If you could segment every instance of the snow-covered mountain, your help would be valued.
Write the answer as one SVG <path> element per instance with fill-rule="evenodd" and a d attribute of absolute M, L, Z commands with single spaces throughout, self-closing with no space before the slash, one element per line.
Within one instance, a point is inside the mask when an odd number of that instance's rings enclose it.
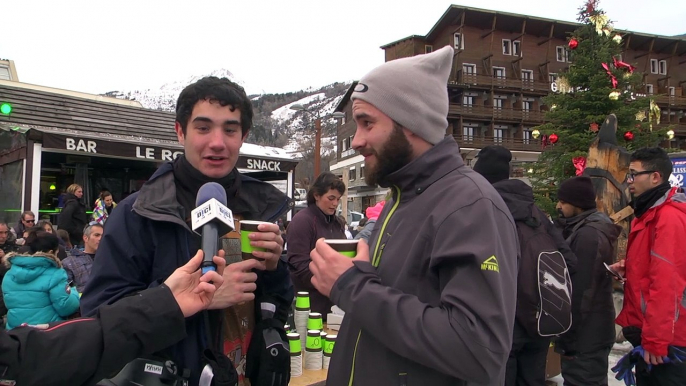
<path fill-rule="evenodd" d="M 325 117 L 333 112 L 349 87 L 349 83 L 336 83 L 316 89 L 310 89 L 280 94 L 271 94 L 251 95 L 255 115 L 251 132 L 248 142 L 264 145 L 279 147 L 299 157 L 310 148 L 314 140 L 314 117 Z M 203 77 L 208 76 L 226 77 L 243 86 L 245 85 L 226 69 L 221 69 L 209 73 L 167 83 L 157 88 L 134 90 L 111 91 L 102 95 L 139 101 L 145 108 L 166 111 L 174 111 L 177 98 L 183 88 Z M 322 156 L 336 151 L 335 122 L 329 119 L 322 119 Z M 302 104 L 309 113 L 290 109 L 293 104 Z"/>

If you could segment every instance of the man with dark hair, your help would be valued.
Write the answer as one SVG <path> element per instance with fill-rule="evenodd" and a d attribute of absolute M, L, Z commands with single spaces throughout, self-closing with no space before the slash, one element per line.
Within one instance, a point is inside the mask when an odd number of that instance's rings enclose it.
<path fill-rule="evenodd" d="M 190 213 L 194 209 L 197 192 L 207 182 L 217 182 L 226 189 L 228 204 L 236 219 L 259 220 L 273 222 L 288 210 L 288 197 L 271 185 L 240 174 L 236 167 L 240 149 L 252 124 L 252 106 L 242 87 L 224 78 L 206 77 L 186 87 L 179 95 L 175 128 L 179 142 L 184 146 L 184 154 L 172 162 L 164 163 L 140 190 L 121 201 L 109 219 L 82 300 L 83 315 L 93 315 L 100 305 L 110 303 L 162 282 L 177 268 L 187 262 L 200 247 L 201 236 L 191 230 Z M 264 345 L 263 331 L 272 328 L 281 333 L 293 298 L 293 291 L 286 265 L 280 259 L 283 243 L 277 224 L 260 224 L 259 231 L 250 234 L 251 245 L 266 249 L 252 253 L 257 259 L 241 260 L 240 236 L 233 232 L 221 239 L 222 247 L 218 255 L 227 259 L 228 264 L 224 273 L 225 283 L 216 293 L 209 311 L 186 319 L 187 338 L 159 355 L 173 359 L 179 367 L 191 369 L 190 385 L 198 385 L 202 372 L 213 373 L 216 379 L 232 379 L 240 376 L 240 385 L 244 377 L 273 376 L 284 384 L 288 382 L 289 363 L 287 352 L 285 366 L 280 362 L 273 365 Z"/>
<path fill-rule="evenodd" d="M 570 272 L 574 272 L 576 264 L 576 258 L 560 233 L 542 210 L 534 204 L 534 197 L 532 188 L 523 181 L 516 179 L 510 179 L 510 163 L 512 156 L 511 151 L 502 146 L 492 145 L 485 147 L 479 151 L 473 169 L 489 181 L 504 200 L 518 227 L 542 228 L 548 234 L 564 257 Z M 545 386 L 546 380 L 546 361 L 551 338 L 541 336 L 526 324 L 526 311 L 525 305 L 531 302 L 520 288 L 518 292 L 518 304 L 513 333 L 513 341 L 507 363 L 505 386 L 516 386 L 520 385 L 537 386 Z M 528 256 L 522 256 L 520 251 L 519 280 L 527 280 L 538 275 L 538 264 L 524 264 L 523 260 Z M 522 267 L 529 268 L 529 272 L 522 272 Z"/>
<path fill-rule="evenodd" d="M 95 221 L 91 221 L 83 230 L 84 251 L 77 248 L 73 248 L 67 251 L 68 257 L 62 261 L 63 266 L 67 273 L 69 281 L 73 282 L 77 289 L 81 294 L 89 280 L 93 264 L 103 233 L 103 226 Z"/>
<path fill-rule="evenodd" d="M 370 238 L 371 244 L 359 241 L 356 258 L 345 257 L 320 240 L 311 254 L 312 284 L 345 312 L 327 376 L 327 386 L 353 385 L 502 385 L 506 360 L 511 346 L 516 296 L 517 236 L 514 222 L 504 202 L 489 183 L 463 163 L 457 142 L 446 135 L 449 98 L 446 86 L 453 64 L 454 49 L 448 46 L 429 54 L 388 61 L 362 77 L 352 93 L 352 112 L 357 128 L 352 146 L 365 157 L 365 182 L 391 188 L 392 196 L 386 203 Z"/>
<path fill-rule="evenodd" d="M 31 211 L 24 211 L 21 215 L 19 223 L 13 228 L 10 230 L 13 234 L 13 239 L 18 240 L 21 245 L 24 242 L 23 237 L 24 231 L 28 228 L 35 226 L 36 222 L 35 218 L 35 214 Z"/>
<path fill-rule="evenodd" d="M 671 188 L 668 181 L 672 171 L 672 164 L 666 152 L 660 148 L 642 148 L 631 154 L 629 171 L 626 180 L 634 197 L 632 204 L 635 216 L 631 224 L 626 259 L 612 265 L 626 280 L 624 290 L 624 306 L 616 321 L 623 329 L 624 336 L 635 346 L 643 346 L 644 360 L 636 363 L 636 375 L 637 385 L 683 385 L 686 378 L 686 363 L 666 363 L 665 357 L 674 355 L 674 350 L 686 350 L 686 294 L 686 196 L 680 188 Z"/>
<path fill-rule="evenodd" d="M 597 210 L 596 195 L 591 179 L 587 177 L 574 177 L 561 183 L 558 192 L 558 202 L 556 207 L 558 211 L 557 225 L 561 228 L 564 236 L 578 260 L 573 287 L 573 324 L 569 331 L 556 341 L 556 350 L 562 353 L 562 374 L 566 386 L 606 386 L 608 382 L 607 375 L 609 353 L 615 340 L 614 310 L 612 280 L 603 264 L 613 264 L 617 239 L 621 231 L 621 227 L 614 224 L 606 214 Z"/>

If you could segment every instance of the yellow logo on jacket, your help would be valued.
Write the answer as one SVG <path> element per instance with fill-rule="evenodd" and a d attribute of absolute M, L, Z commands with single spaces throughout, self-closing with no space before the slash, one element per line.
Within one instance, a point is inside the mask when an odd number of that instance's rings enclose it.
<path fill-rule="evenodd" d="M 481 264 L 481 269 L 485 271 L 490 271 L 499 272 L 499 266 L 495 255 L 493 255 L 490 257 Z"/>

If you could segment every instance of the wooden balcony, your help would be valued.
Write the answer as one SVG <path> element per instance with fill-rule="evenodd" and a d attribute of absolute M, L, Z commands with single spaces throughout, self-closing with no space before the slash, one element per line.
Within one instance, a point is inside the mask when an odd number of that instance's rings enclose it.
<path fill-rule="evenodd" d="M 656 126 L 658 127 L 656 128 L 663 129 L 670 127 L 674 131 L 676 136 L 685 137 L 686 137 L 686 124 L 682 123 L 681 124 L 677 123 L 661 123 L 661 124 Z"/>
<path fill-rule="evenodd" d="M 533 92 L 546 94 L 550 92 L 550 83 L 531 80 L 516 79 L 508 78 L 503 78 L 484 75 L 480 75 L 465 73 L 461 70 L 458 70 L 456 77 L 449 80 L 449 84 L 457 85 L 467 87 L 473 87 L 494 88 L 507 89 L 526 92 Z"/>
<path fill-rule="evenodd" d="M 663 95 L 658 95 L 654 97 L 657 104 L 662 107 L 667 106 L 673 108 L 686 108 L 686 97 L 675 96 Z"/>
<path fill-rule="evenodd" d="M 456 117 L 460 116 L 467 117 L 491 119 L 505 121 L 528 122 L 543 123 L 545 112 L 508 108 L 495 108 L 492 106 L 485 106 L 450 104 L 448 113 L 449 117 Z"/>
<path fill-rule="evenodd" d="M 453 136 L 460 146 L 462 148 L 482 148 L 491 145 L 500 145 L 512 151 L 529 151 L 540 152 L 546 150 L 542 147 L 540 138 L 527 140 L 516 138 L 498 138 L 491 136 L 468 136 L 456 134 Z"/>

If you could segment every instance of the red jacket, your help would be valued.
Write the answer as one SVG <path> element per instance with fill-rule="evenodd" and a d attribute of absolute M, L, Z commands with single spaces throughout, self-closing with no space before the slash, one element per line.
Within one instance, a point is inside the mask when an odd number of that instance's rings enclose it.
<path fill-rule="evenodd" d="M 642 216 L 632 221 L 628 243 L 626 263 L 626 282 L 624 290 L 624 307 L 615 322 L 623 327 L 634 326 L 642 329 L 642 346 L 653 355 L 667 356 L 669 345 L 686 346 L 686 300 L 683 295 L 686 290 L 686 195 L 673 187 L 667 194 L 665 199 L 660 200 Z"/>

